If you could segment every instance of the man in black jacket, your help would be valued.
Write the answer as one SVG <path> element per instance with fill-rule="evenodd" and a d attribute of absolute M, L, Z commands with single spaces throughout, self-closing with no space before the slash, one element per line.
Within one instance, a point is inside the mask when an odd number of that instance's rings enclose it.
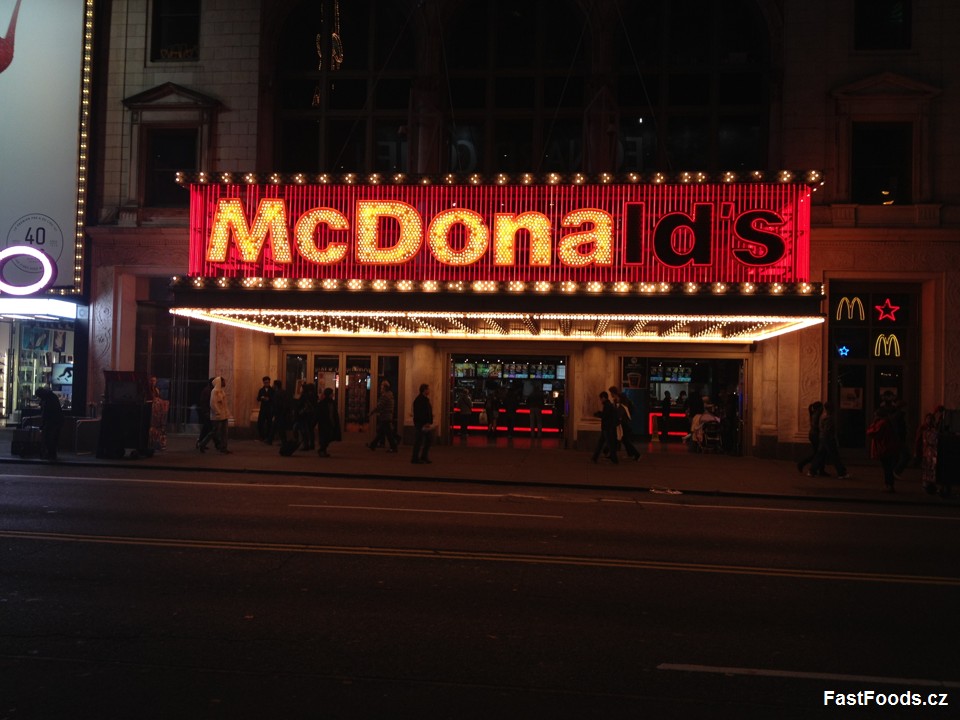
<path fill-rule="evenodd" d="M 429 385 L 425 383 L 420 385 L 418 396 L 413 400 L 413 422 L 415 430 L 415 437 L 411 462 L 415 464 L 428 463 L 433 462 L 428 458 L 430 448 L 432 444 L 433 418 L 432 406 L 429 399 Z"/>
<path fill-rule="evenodd" d="M 596 463 L 605 445 L 608 449 L 608 456 L 614 464 L 619 464 L 617 453 L 618 440 L 617 429 L 620 424 L 620 416 L 617 408 L 609 399 L 607 391 L 602 391 L 599 395 L 601 403 L 601 410 L 594 414 L 601 419 L 601 434 L 592 457 L 592 462 Z"/>

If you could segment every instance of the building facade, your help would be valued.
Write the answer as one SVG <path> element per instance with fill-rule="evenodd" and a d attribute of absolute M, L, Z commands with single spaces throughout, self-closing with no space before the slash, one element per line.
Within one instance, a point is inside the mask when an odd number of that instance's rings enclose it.
<path fill-rule="evenodd" d="M 536 388 L 548 395 L 547 427 L 569 447 L 590 444 L 598 430 L 596 394 L 612 384 L 631 392 L 643 411 L 633 419 L 640 433 L 659 437 L 659 405 L 665 392 L 707 395 L 737 418 L 730 449 L 789 458 L 806 440 L 807 404 L 830 399 L 839 409 L 843 448 L 862 453 L 867 417 L 886 391 L 901 397 L 914 424 L 935 405 L 958 405 L 958 337 L 950 329 L 951 308 L 960 296 L 960 183 L 950 159 L 960 151 L 951 123 L 960 102 L 953 89 L 957 51 L 947 39 L 960 24 L 960 11 L 944 0 L 814 3 L 785 0 L 634 2 L 591 0 L 511 2 L 296 0 L 104 0 L 95 4 L 93 155 L 88 222 L 89 355 L 84 372 L 91 402 L 102 394 L 104 370 L 138 370 L 158 376 L 173 405 L 173 423 L 190 423 L 192 405 L 208 375 L 226 376 L 239 426 L 248 424 L 262 375 L 282 378 L 293 391 L 304 382 L 334 385 L 347 429 L 366 434 L 379 377 L 397 386 L 401 424 L 407 424 L 418 385 L 431 383 L 446 437 L 460 430 L 455 400 L 462 389 L 472 394 L 477 415 L 488 391 L 514 389 L 522 396 L 516 431 L 529 428 L 523 403 Z M 608 278 L 575 277 L 576 291 L 565 296 L 558 277 L 549 294 L 538 295 L 535 274 L 513 295 L 507 278 L 491 293 L 483 285 L 434 294 L 396 283 L 455 282 L 457 278 L 382 276 L 393 283 L 377 289 L 378 274 L 331 273 L 293 291 L 269 272 L 234 266 L 200 268 L 191 253 L 211 239 L 196 227 L 213 209 L 200 201 L 203 186 L 266 197 L 270 187 L 395 187 L 578 188 L 587 194 L 611 186 L 675 187 L 693 203 L 704 193 L 775 186 L 786 180 L 808 190 L 809 231 L 794 246 L 804 261 L 788 279 L 797 296 L 783 313 L 762 277 L 760 294 L 717 291 L 723 273 L 699 277 L 694 298 L 678 274 L 662 297 L 639 276 Z M 713 316 L 725 302 L 744 326 L 724 331 Z M 270 319 L 258 327 L 224 311 L 260 309 Z M 692 252 L 690 235 L 680 231 L 671 241 L 679 256 Z M 816 316 L 824 322 L 774 325 L 772 318 Z M 471 240 L 462 230 L 446 236 L 457 253 Z M 685 434 L 681 407 L 667 433 Z M 442 318 L 425 315 L 439 301 Z"/>

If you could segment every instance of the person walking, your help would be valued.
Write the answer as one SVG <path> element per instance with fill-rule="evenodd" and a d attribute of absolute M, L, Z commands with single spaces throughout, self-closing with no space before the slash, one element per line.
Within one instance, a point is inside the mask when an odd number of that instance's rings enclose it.
<path fill-rule="evenodd" d="M 819 423 L 819 442 L 817 454 L 811 462 L 807 476 L 823 475 L 827 464 L 833 465 L 837 472 L 838 479 L 850 479 L 848 471 L 840 456 L 836 425 L 832 403 L 824 401 Z"/>
<path fill-rule="evenodd" d="M 40 420 L 41 442 L 41 457 L 51 461 L 57 461 L 59 440 L 64 421 L 62 407 L 58 396 L 51 389 L 44 387 L 38 387 L 34 394 L 39 400 L 41 409 Z"/>
<path fill-rule="evenodd" d="M 214 378 L 209 378 L 207 382 L 201 390 L 196 407 L 200 425 L 200 429 L 196 443 L 196 447 L 199 449 L 201 441 L 209 434 L 212 429 L 210 414 L 210 399 Z"/>
<path fill-rule="evenodd" d="M 328 387 L 323 390 L 322 396 L 317 406 L 318 433 L 319 437 L 317 451 L 319 457 L 330 457 L 329 450 L 330 443 L 342 440 L 341 426 L 336 401 L 333 394 L 333 388 Z"/>
<path fill-rule="evenodd" d="M 376 436 L 368 445 L 371 451 L 375 451 L 378 446 L 388 443 L 389 447 L 387 452 L 396 453 L 397 449 L 396 437 L 393 429 L 395 402 L 395 398 L 388 380 L 384 379 L 380 384 L 380 392 L 377 404 L 369 417 L 376 416 Z"/>
<path fill-rule="evenodd" d="M 545 403 L 545 399 L 543 391 L 540 386 L 535 386 L 527 398 L 526 403 L 529 410 L 530 436 L 538 438 L 542 437 L 543 429 L 543 411 Z"/>
<path fill-rule="evenodd" d="M 274 437 L 278 439 L 282 449 L 287 440 L 287 433 L 292 429 L 292 402 L 290 396 L 284 388 L 281 380 L 277 379 L 273 382 L 271 398 L 271 412 L 270 435 L 267 444 L 273 444 Z"/>
<path fill-rule="evenodd" d="M 599 395 L 601 410 L 593 414 L 601 419 L 601 431 L 599 439 L 591 459 L 593 463 L 597 463 L 602 452 L 607 449 L 606 454 L 614 465 L 618 465 L 617 447 L 618 443 L 617 430 L 620 425 L 619 414 L 616 407 L 610 400 L 607 391 L 602 391 Z"/>
<path fill-rule="evenodd" d="M 891 420 L 891 409 L 881 405 L 874 413 L 872 422 L 865 433 L 870 440 L 871 458 L 879 461 L 882 469 L 885 492 L 894 492 L 895 468 L 900 458 L 901 446 L 900 438 Z"/>
<path fill-rule="evenodd" d="M 226 454 L 231 452 L 228 448 L 228 424 L 230 412 L 225 390 L 225 379 L 218 376 L 213 378 L 210 400 L 210 418 L 212 429 L 204 439 L 200 441 L 198 448 L 201 452 L 205 452 L 209 442 L 212 441 L 219 452 Z"/>
<path fill-rule="evenodd" d="M 460 432 L 461 437 L 466 438 L 468 434 L 470 425 L 473 419 L 473 402 L 469 391 L 465 388 L 461 387 L 458 393 L 457 400 L 457 409 L 459 418 Z"/>
<path fill-rule="evenodd" d="M 150 376 L 149 399 L 151 403 L 151 421 L 149 431 L 149 441 L 150 449 L 156 451 L 166 450 L 167 444 L 166 426 L 169 407 L 169 402 L 163 399 L 158 384 L 157 376 Z"/>
<path fill-rule="evenodd" d="M 296 421 L 296 427 L 300 443 L 300 449 L 311 452 L 315 447 L 315 440 L 319 399 L 317 395 L 316 386 L 311 383 L 307 383 L 302 386 L 300 397 L 297 402 Z"/>
<path fill-rule="evenodd" d="M 419 386 L 419 393 L 413 402 L 413 420 L 415 435 L 411 463 L 416 464 L 431 463 L 429 456 L 429 451 L 432 444 L 433 422 L 433 414 L 432 407 L 429 397 L 430 389 L 428 384 L 424 383 Z"/>
<path fill-rule="evenodd" d="M 799 472 L 803 473 L 806 466 L 812 462 L 816 455 L 819 448 L 820 435 L 819 428 L 819 423 L 820 417 L 823 411 L 823 404 L 820 400 L 812 402 L 808 406 L 808 416 L 809 420 L 808 437 L 811 447 L 807 455 L 806 455 L 797 462 L 797 467 Z"/>
<path fill-rule="evenodd" d="M 641 456 L 640 452 L 633 443 L 633 436 L 632 419 L 634 407 L 631 401 L 615 386 L 611 386 L 608 390 L 609 396 L 617 409 L 621 432 L 620 443 L 627 454 L 630 457 L 635 461 L 639 461 Z"/>
<path fill-rule="evenodd" d="M 273 394 L 273 390 L 270 377 L 265 375 L 262 379 L 262 386 L 258 391 L 256 398 L 259 408 L 257 422 L 258 436 L 261 441 L 268 444 L 271 442 L 272 428 L 272 408 L 271 403 Z"/>
<path fill-rule="evenodd" d="M 494 438 L 496 435 L 501 405 L 498 388 L 494 387 L 489 389 L 486 397 L 484 408 L 487 418 L 487 432 L 488 438 Z"/>

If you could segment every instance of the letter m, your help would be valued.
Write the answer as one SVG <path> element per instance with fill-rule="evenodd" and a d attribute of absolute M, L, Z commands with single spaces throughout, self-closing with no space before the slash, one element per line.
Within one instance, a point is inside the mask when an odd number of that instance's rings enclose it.
<path fill-rule="evenodd" d="M 252 225 L 248 225 L 241 201 L 235 198 L 219 199 L 211 230 L 206 257 L 207 262 L 225 262 L 230 239 L 235 238 L 239 259 L 243 262 L 257 262 L 260 258 L 268 233 L 271 238 L 274 262 L 283 263 L 292 263 L 285 206 L 283 199 L 264 199 L 260 201 Z"/>
<path fill-rule="evenodd" d="M 840 300 L 837 306 L 836 317 L 838 321 L 842 320 L 845 312 L 847 320 L 852 320 L 856 311 L 859 321 L 864 321 L 865 318 L 864 309 L 861 299 L 857 296 L 850 298 L 843 296 Z"/>
<path fill-rule="evenodd" d="M 892 354 L 895 358 L 901 355 L 899 341 L 896 335 L 892 333 L 888 335 L 882 333 L 877 336 L 874 348 L 874 357 L 881 357 L 881 350 L 883 355 L 888 357 Z"/>

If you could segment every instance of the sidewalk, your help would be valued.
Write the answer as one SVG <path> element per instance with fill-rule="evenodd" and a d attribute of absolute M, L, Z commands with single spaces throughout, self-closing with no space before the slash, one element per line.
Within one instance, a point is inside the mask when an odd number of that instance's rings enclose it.
<path fill-rule="evenodd" d="M 298 452 L 288 458 L 279 455 L 277 445 L 269 446 L 254 440 L 230 440 L 231 454 L 221 454 L 212 448 L 201 454 L 195 447 L 195 435 L 170 435 L 167 449 L 147 458 L 99 459 L 93 454 L 62 453 L 56 466 L 36 458 L 22 458 L 11 454 L 12 429 L 1 429 L 0 434 L 0 465 L 9 473 L 16 464 L 41 464 L 48 467 L 75 465 L 200 473 L 205 472 L 265 473 L 276 477 L 305 476 L 340 478 L 379 478 L 480 484 L 526 488 L 541 486 L 651 493 L 786 498 L 934 505 L 960 507 L 957 497 L 945 500 L 921 491 L 919 470 L 908 468 L 893 494 L 883 492 L 881 470 L 873 464 L 851 466 L 851 479 L 839 480 L 833 477 L 809 477 L 798 472 L 792 461 L 688 453 L 681 444 L 664 446 L 654 443 L 640 447 L 644 454 L 637 463 L 622 455 L 619 467 L 605 461 L 593 465 L 588 451 L 560 449 L 556 440 L 544 440 L 540 446 L 525 437 L 510 441 L 503 437 L 490 446 L 484 437 L 471 437 L 465 445 L 459 439 L 450 445 L 435 445 L 431 451 L 432 465 L 410 464 L 411 446 L 401 445 L 397 454 L 368 450 L 366 436 L 352 437 L 331 447 L 331 458 L 319 458 L 315 452 Z"/>

